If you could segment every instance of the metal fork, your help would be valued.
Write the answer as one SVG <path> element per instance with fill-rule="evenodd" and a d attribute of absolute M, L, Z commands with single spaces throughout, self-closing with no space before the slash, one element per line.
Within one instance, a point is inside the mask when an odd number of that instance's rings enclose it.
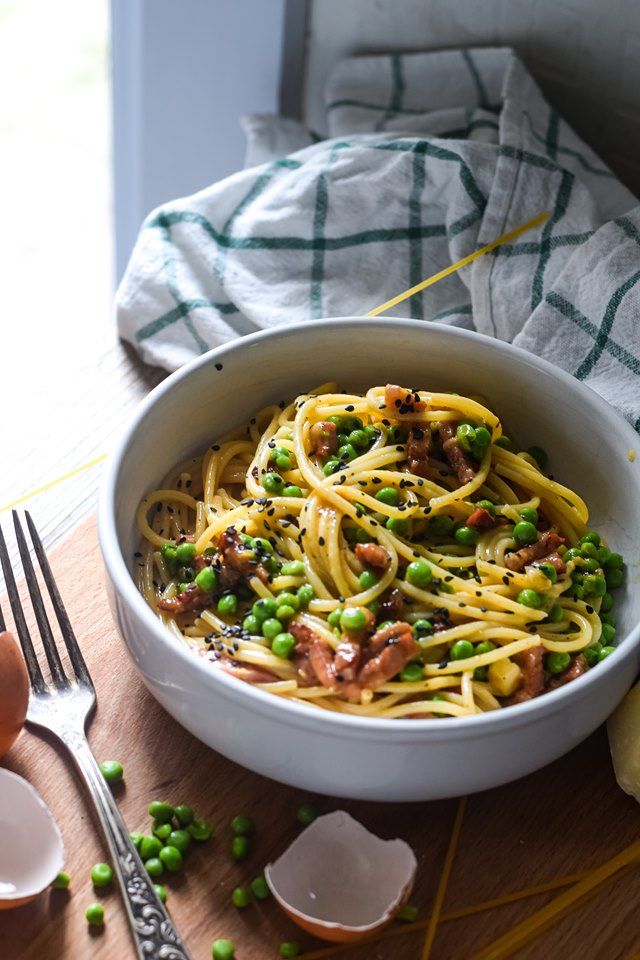
<path fill-rule="evenodd" d="M 46 731 L 64 745 L 70 754 L 96 808 L 111 854 L 116 875 L 120 886 L 138 957 L 144 960 L 185 960 L 189 958 L 140 858 L 86 739 L 84 726 L 97 705 L 95 689 L 60 596 L 42 544 L 30 514 L 25 514 L 33 546 L 74 672 L 74 677 L 68 678 L 58 651 L 18 513 L 12 512 L 19 551 L 30 596 L 51 676 L 51 683 L 45 680 L 33 646 L 11 566 L 4 536 L 0 527 L 0 561 L 4 573 L 8 596 L 31 683 L 27 722 L 39 732 Z M 0 630 L 7 629 L 0 609 Z"/>

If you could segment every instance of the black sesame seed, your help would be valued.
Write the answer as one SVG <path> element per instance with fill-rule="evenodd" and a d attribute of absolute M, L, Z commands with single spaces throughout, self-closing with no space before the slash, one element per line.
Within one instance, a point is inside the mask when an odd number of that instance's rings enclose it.
<path fill-rule="evenodd" d="M 142 557 L 142 553 L 140 551 L 136 551 L 134 554 L 135 559 L 136 558 L 138 558 Z"/>
<path fill-rule="evenodd" d="M 504 577 L 503 575 L 502 581 L 504 584 L 508 586 L 510 582 L 509 578 L 506 574 Z"/>
<path fill-rule="evenodd" d="M 319 537 L 319 539 L 318 541 L 320 546 L 324 546 L 325 544 L 325 540 L 323 537 Z"/>
<path fill-rule="evenodd" d="M 215 369 L 219 371 L 223 369 L 223 364 L 218 362 L 218 363 L 215 364 Z"/>

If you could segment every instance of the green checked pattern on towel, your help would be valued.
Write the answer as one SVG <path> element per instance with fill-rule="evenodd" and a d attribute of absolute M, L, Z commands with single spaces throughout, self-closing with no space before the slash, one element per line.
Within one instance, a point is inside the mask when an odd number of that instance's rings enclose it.
<path fill-rule="evenodd" d="M 173 369 L 206 350 L 237 336 L 293 321 L 363 313 L 546 209 L 551 215 L 544 225 L 395 308 L 395 315 L 458 325 L 510 341 L 550 360 L 590 384 L 640 429 L 640 209 L 638 202 L 545 101 L 531 76 L 510 49 L 480 49 L 346 59 L 336 68 L 327 86 L 326 140 L 290 120 L 260 116 L 244 118 L 249 143 L 247 169 L 188 198 L 168 203 L 152 213 L 144 224 L 116 299 L 119 331 L 148 362 Z"/>

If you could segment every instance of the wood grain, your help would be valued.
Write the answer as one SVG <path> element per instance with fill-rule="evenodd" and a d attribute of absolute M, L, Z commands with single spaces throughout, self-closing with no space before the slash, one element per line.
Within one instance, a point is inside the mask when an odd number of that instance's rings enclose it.
<path fill-rule="evenodd" d="M 309 796 L 250 773 L 203 746 L 169 717 L 151 697 L 126 655 L 112 623 L 105 598 L 93 519 L 87 520 L 53 552 L 53 566 L 98 690 L 98 710 L 90 731 L 90 742 L 98 759 L 117 758 L 125 764 L 126 782 L 116 794 L 129 829 L 148 830 L 147 803 L 154 798 L 188 802 L 215 824 L 214 838 L 191 853 L 184 873 L 168 881 L 170 912 L 195 960 L 206 960 L 215 937 L 228 936 L 235 942 L 238 960 L 276 959 L 281 939 L 298 939 L 306 951 L 322 946 L 294 928 L 271 900 L 239 911 L 229 903 L 233 886 L 250 881 L 299 831 L 294 811 Z M 469 798 L 443 911 L 448 911 L 597 865 L 637 838 L 640 820 L 637 804 L 616 787 L 602 729 L 565 758 L 516 783 Z M 109 960 L 134 956 L 117 891 L 96 897 L 89 880 L 90 865 L 106 856 L 91 810 L 66 760 L 47 742 L 26 731 L 2 762 L 34 783 L 60 823 L 67 851 L 67 867 L 72 876 L 71 892 L 49 891 L 32 904 L 0 916 L 0 956 L 5 960 Z M 603 888 L 596 898 L 514 955 L 518 960 L 626 960 L 640 948 L 640 869 Z M 322 813 L 342 807 L 384 837 L 402 836 L 414 847 L 420 864 L 413 900 L 426 920 L 436 890 L 456 808 L 456 801 L 403 805 L 346 802 L 329 798 L 314 798 Z M 431 960 L 463 960 L 548 900 L 551 893 L 438 926 Z M 352 948 L 342 955 L 347 960 L 420 960 L 424 932 L 420 931 Z M 240 812 L 253 816 L 258 826 L 253 855 L 245 864 L 235 864 L 229 856 L 230 818 Z M 90 934 L 83 916 L 87 904 L 97 898 L 104 901 L 107 921 L 103 932 Z"/>

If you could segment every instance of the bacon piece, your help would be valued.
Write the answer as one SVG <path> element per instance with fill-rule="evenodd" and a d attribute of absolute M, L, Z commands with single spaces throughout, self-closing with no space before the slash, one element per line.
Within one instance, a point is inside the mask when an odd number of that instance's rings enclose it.
<path fill-rule="evenodd" d="M 218 537 L 217 548 L 219 554 L 220 566 L 214 564 L 219 573 L 220 585 L 223 589 L 228 589 L 236 585 L 240 578 L 247 580 L 253 576 L 257 576 L 263 583 L 269 582 L 269 574 L 267 570 L 255 557 L 252 552 L 241 540 L 235 528 L 230 526 Z"/>
<path fill-rule="evenodd" d="M 189 583 L 183 591 L 172 598 L 166 599 L 161 599 L 158 603 L 158 607 L 163 610 L 175 614 L 181 614 L 186 612 L 202 610 L 212 603 L 212 594 L 203 592 L 196 583 Z"/>
<path fill-rule="evenodd" d="M 317 678 L 310 659 L 310 648 L 315 639 L 322 639 L 312 628 L 297 620 L 291 620 L 288 625 L 288 631 L 295 637 L 296 641 L 292 662 L 296 670 L 298 683 L 302 686 L 312 686 L 316 684 Z"/>
<path fill-rule="evenodd" d="M 512 551 L 505 556 L 505 566 L 512 571 L 521 571 L 526 565 L 530 564 L 535 560 L 543 561 L 557 551 L 558 547 L 565 543 L 565 538 L 550 530 L 539 534 L 536 542 L 517 551 Z"/>
<path fill-rule="evenodd" d="M 559 575 L 566 573 L 566 564 L 562 557 L 557 552 L 553 552 L 539 561 L 537 561 L 532 565 L 536 567 L 543 563 L 551 563 L 554 567 Z"/>
<path fill-rule="evenodd" d="M 431 432 L 428 426 L 424 428 L 415 426 L 411 428 L 407 444 L 407 455 L 409 471 L 417 476 L 428 477 L 429 455 L 431 447 Z"/>
<path fill-rule="evenodd" d="M 356 680 L 357 674 L 362 658 L 362 649 L 360 643 L 350 640 L 345 640 L 338 646 L 333 663 L 333 667 L 336 679 L 339 683 L 346 682 L 352 682 Z"/>
<path fill-rule="evenodd" d="M 267 670 L 239 663 L 238 661 L 225 659 L 217 659 L 213 663 L 226 672 L 239 679 L 249 683 L 265 683 L 277 681 L 281 678 Z"/>
<path fill-rule="evenodd" d="M 522 672 L 522 682 L 520 687 L 513 696 L 506 701 L 507 705 L 512 705 L 530 700 L 544 693 L 544 670 L 543 661 L 544 649 L 541 644 L 530 649 L 514 655 L 512 659 L 518 664 Z"/>
<path fill-rule="evenodd" d="M 488 529 L 493 528 L 496 524 L 496 518 L 484 508 L 476 508 L 467 519 L 466 524 L 470 527 L 474 527 L 477 529 Z"/>
<path fill-rule="evenodd" d="M 587 666 L 583 654 L 578 654 L 566 671 L 550 680 L 547 685 L 547 690 L 554 690 L 576 679 L 587 671 Z"/>
<path fill-rule="evenodd" d="M 311 426 L 309 434 L 312 448 L 317 456 L 324 457 L 337 451 L 338 447 L 337 432 L 337 427 L 332 421 L 319 421 Z"/>
<path fill-rule="evenodd" d="M 317 638 L 318 634 L 311 628 L 300 621 L 294 619 L 289 622 L 288 627 L 288 631 L 293 635 L 296 640 L 295 652 L 300 654 L 307 653 L 313 640 Z"/>
<path fill-rule="evenodd" d="M 421 400 L 418 392 L 392 384 L 387 384 L 385 388 L 385 405 L 401 416 L 409 416 L 416 413 L 426 410 L 426 403 Z"/>
<path fill-rule="evenodd" d="M 476 469 L 471 460 L 463 450 L 456 438 L 454 427 L 451 422 L 447 422 L 442 423 L 439 429 L 439 433 L 445 455 L 449 463 L 456 474 L 459 482 L 461 486 L 466 484 L 472 481 L 476 474 Z"/>
<path fill-rule="evenodd" d="M 360 689 L 375 690 L 401 671 L 410 661 L 418 656 L 420 649 L 413 636 L 413 631 L 410 625 L 402 620 L 374 633 L 369 644 L 369 652 L 374 654 L 359 672 L 357 680 Z"/>
<path fill-rule="evenodd" d="M 391 563 L 391 558 L 387 550 L 378 544 L 370 542 L 365 544 L 358 543 L 355 548 L 356 557 L 366 566 L 382 570 L 387 570 Z"/>
<path fill-rule="evenodd" d="M 383 599 L 378 610 L 378 614 L 382 620 L 399 620 L 404 612 L 405 604 L 404 596 L 402 592 L 399 588 L 395 588 L 389 593 L 387 597 Z"/>

